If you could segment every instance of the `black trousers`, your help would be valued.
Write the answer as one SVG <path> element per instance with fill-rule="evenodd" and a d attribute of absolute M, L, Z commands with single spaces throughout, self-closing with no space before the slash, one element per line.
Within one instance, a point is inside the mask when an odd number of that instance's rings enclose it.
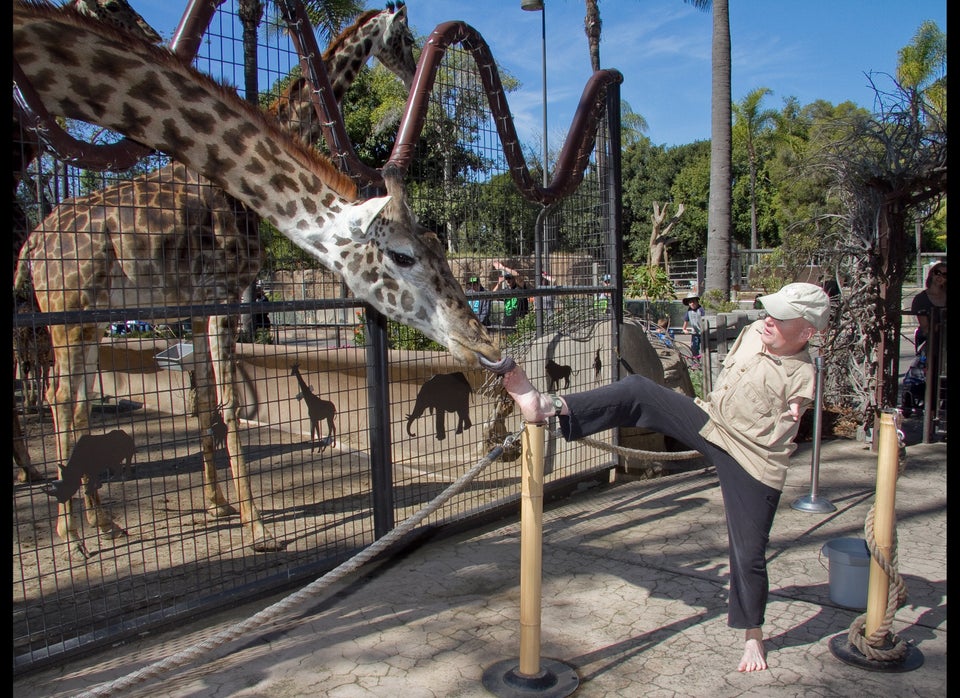
<path fill-rule="evenodd" d="M 769 587 L 766 563 L 766 550 L 773 521 L 780 499 L 780 491 L 757 480 L 725 451 L 702 437 L 699 432 L 708 420 L 708 415 L 689 397 L 638 375 L 632 375 L 612 384 L 588 391 L 564 396 L 571 415 L 560 417 L 561 432 L 566 440 L 575 440 L 610 428 L 637 427 L 662 433 L 701 453 L 716 470 L 724 503 L 729 545 L 730 583 L 728 610 L 728 626 L 736 628 L 757 628 L 763 625 Z"/>

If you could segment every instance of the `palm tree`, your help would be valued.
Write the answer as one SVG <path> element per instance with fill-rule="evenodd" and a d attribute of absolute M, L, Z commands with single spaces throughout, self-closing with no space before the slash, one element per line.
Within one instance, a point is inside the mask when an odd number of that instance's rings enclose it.
<path fill-rule="evenodd" d="M 733 129 L 733 134 L 743 141 L 746 148 L 748 157 L 751 224 L 751 249 L 758 249 L 756 190 L 757 168 L 757 143 L 768 129 L 777 123 L 778 113 L 774 110 L 761 110 L 760 104 L 764 97 L 773 93 L 769 88 L 759 87 L 748 93 L 741 102 L 732 105 L 735 122 Z"/>
<path fill-rule="evenodd" d="M 730 42 L 728 0 L 717 0 L 713 5 L 712 95 L 711 130 L 712 139 L 710 189 L 707 247 L 707 261 L 705 285 L 709 288 L 719 289 L 725 299 L 730 295 L 730 241 L 732 194 L 731 170 L 732 152 L 730 57 Z M 585 26 L 593 70 L 599 70 L 599 47 L 601 24 L 597 0 L 586 0 Z M 700 10 L 711 6 L 711 0 L 683 0 Z"/>
<path fill-rule="evenodd" d="M 714 0 L 712 19 L 711 140 L 710 189 L 709 196 L 705 286 L 709 289 L 718 291 L 723 301 L 730 297 L 732 193 L 732 136 L 731 55 L 728 0 Z M 702 0 L 694 4 L 702 8 L 710 4 L 710 0 Z"/>

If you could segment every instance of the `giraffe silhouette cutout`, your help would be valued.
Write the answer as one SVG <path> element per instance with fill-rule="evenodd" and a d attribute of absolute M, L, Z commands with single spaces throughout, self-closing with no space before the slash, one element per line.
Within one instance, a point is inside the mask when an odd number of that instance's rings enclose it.
<path fill-rule="evenodd" d="M 336 432 L 334 421 L 336 414 L 336 408 L 333 402 L 321 398 L 312 392 L 311 388 L 304 380 L 299 370 L 299 364 L 295 363 L 292 367 L 292 375 L 296 377 L 300 391 L 295 397 L 304 400 L 308 409 L 308 415 L 311 426 L 311 442 L 316 442 L 316 450 L 322 453 L 328 445 L 335 446 L 336 442 L 335 438 Z M 323 439 L 321 425 L 322 420 L 326 422 L 328 436 Z"/>

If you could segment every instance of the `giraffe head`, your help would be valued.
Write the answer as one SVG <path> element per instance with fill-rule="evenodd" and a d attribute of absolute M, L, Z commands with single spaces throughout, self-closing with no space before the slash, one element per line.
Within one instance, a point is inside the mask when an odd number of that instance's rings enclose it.
<path fill-rule="evenodd" d="M 346 85 L 350 82 L 371 55 L 397 76 L 409 92 L 417 66 L 413 53 L 414 38 L 407 22 L 406 7 L 401 4 L 396 7 L 388 3 L 387 9 L 367 11 L 361 14 L 353 24 L 334 39 L 325 51 L 322 58 L 329 74 L 337 101 L 342 98 L 342 92 L 338 93 L 339 76 L 347 76 Z"/>
<path fill-rule="evenodd" d="M 162 38 L 129 4 L 126 0 L 73 0 L 71 4 L 76 10 L 82 14 L 131 33 L 139 35 L 152 43 L 160 43 Z"/>

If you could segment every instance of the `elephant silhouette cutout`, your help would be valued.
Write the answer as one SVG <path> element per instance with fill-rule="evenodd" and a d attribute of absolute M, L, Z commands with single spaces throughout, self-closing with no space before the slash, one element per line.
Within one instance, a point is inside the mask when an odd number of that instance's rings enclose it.
<path fill-rule="evenodd" d="M 441 442 L 446 437 L 445 420 L 447 411 L 458 415 L 456 435 L 473 426 L 469 415 L 469 401 L 472 389 L 465 375 L 460 371 L 447 374 L 438 374 L 427 380 L 419 390 L 413 412 L 408 415 L 406 429 L 408 436 L 417 436 L 411 430 L 412 423 L 423 415 L 428 408 L 435 414 L 435 438 Z"/>
<path fill-rule="evenodd" d="M 563 381 L 563 388 L 570 388 L 570 379 L 574 372 L 570 366 L 562 365 L 558 364 L 551 359 L 546 362 L 545 367 L 549 380 L 549 385 L 547 391 L 551 392 L 560 387 L 560 382 Z"/>
<path fill-rule="evenodd" d="M 299 364 L 294 363 L 292 367 L 292 375 L 297 379 L 300 391 L 295 397 L 299 400 L 302 399 L 306 402 L 311 429 L 311 442 L 316 442 L 316 450 L 322 453 L 326 447 L 335 445 L 336 430 L 334 420 L 337 410 L 333 402 L 321 398 L 312 392 L 311 388 L 304 380 L 299 371 Z M 326 421 L 328 437 L 322 437 L 321 421 Z"/>
<path fill-rule="evenodd" d="M 53 481 L 43 489 L 47 494 L 54 497 L 61 503 L 65 503 L 71 499 L 83 485 L 85 495 L 92 496 L 101 485 L 101 476 L 105 471 L 114 474 L 114 467 L 123 474 L 125 466 L 129 469 L 135 450 L 134 440 L 123 430 L 114 430 L 105 434 L 85 434 L 78 439 L 68 461 L 60 470 L 60 479 Z"/>

